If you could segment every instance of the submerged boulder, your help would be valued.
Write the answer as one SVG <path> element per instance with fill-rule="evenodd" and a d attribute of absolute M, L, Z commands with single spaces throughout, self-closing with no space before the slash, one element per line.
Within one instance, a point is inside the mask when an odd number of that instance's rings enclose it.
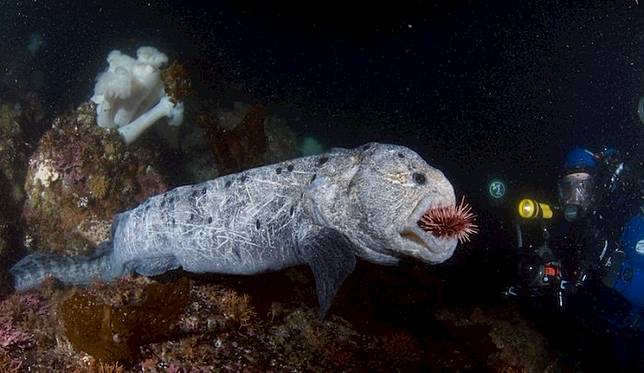
<path fill-rule="evenodd" d="M 158 155 L 145 147 L 127 147 L 115 130 L 104 129 L 96 125 L 94 110 L 90 104 L 84 104 L 74 111 L 56 118 L 51 128 L 44 134 L 30 160 L 25 186 L 26 198 L 23 213 L 26 224 L 25 244 L 29 248 L 76 255 L 86 254 L 100 242 L 109 238 L 110 229 L 113 217 L 116 213 L 132 207 L 152 195 L 160 193 L 167 189 L 167 183 L 158 170 L 157 161 Z"/>

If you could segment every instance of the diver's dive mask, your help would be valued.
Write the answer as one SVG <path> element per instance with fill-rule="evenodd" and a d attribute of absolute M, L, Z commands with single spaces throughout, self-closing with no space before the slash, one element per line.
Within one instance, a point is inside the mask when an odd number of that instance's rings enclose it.
<path fill-rule="evenodd" d="M 589 209 L 593 201 L 593 189 L 594 185 L 592 175 L 586 172 L 576 172 L 564 176 L 559 183 L 559 198 L 563 208 L 565 219 L 570 222 L 575 221 L 584 216 Z"/>

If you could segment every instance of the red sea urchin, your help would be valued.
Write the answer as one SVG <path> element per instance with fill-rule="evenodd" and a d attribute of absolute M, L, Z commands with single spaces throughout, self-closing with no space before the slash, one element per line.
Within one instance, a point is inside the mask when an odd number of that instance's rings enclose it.
<path fill-rule="evenodd" d="M 450 206 L 430 209 L 424 213 L 418 222 L 418 226 L 425 231 L 439 237 L 457 238 L 460 243 L 468 242 L 471 235 L 478 232 L 478 226 L 474 224 L 475 216 L 471 210 L 471 206 L 464 202 L 464 196 L 459 206 Z"/>

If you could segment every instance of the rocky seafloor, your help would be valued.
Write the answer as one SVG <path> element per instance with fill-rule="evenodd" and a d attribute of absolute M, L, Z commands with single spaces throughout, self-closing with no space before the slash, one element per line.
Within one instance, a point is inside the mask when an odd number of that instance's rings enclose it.
<path fill-rule="evenodd" d="M 388 286 L 399 274 L 380 273 L 377 267 L 363 263 L 340 293 L 335 305 L 324 320 L 319 319 L 315 303 L 314 282 L 308 268 L 298 267 L 277 273 L 251 277 L 211 276 L 187 278 L 183 273 L 175 273 L 157 281 L 142 277 L 125 279 L 109 284 L 95 284 L 83 289 L 64 287 L 50 280 L 38 288 L 24 293 L 10 295 L 0 303 L 0 365 L 2 371 L 132 372 L 291 371 L 480 371 L 527 372 L 560 371 L 563 365 L 549 347 L 545 337 L 513 307 L 476 306 L 472 307 L 428 307 L 437 291 L 429 287 L 410 288 L 392 299 L 378 298 L 370 289 Z M 414 318 L 411 314 L 425 313 L 417 328 L 402 327 L 382 316 L 383 312 Z M 382 310 L 395 304 L 399 309 Z"/>

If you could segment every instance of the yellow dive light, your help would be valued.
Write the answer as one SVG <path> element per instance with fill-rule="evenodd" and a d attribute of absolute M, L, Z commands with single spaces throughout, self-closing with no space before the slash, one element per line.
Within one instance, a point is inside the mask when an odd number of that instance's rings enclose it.
<path fill-rule="evenodd" d="M 547 203 L 542 203 L 532 199 L 524 199 L 519 202 L 518 207 L 518 212 L 521 217 L 525 219 L 548 219 L 552 218 L 553 214 L 551 207 Z"/>

